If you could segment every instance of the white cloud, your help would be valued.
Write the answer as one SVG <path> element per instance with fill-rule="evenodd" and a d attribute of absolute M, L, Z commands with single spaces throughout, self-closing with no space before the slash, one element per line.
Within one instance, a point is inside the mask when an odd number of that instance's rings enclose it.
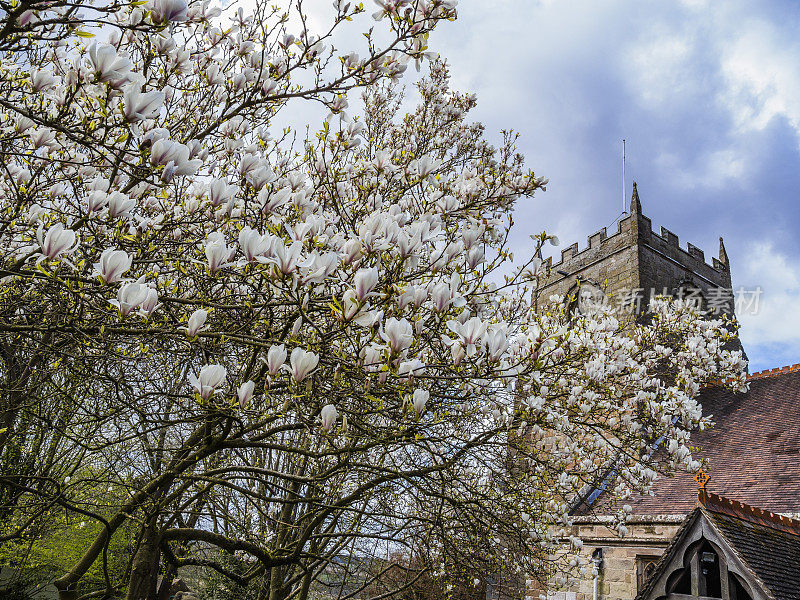
<path fill-rule="evenodd" d="M 800 141 L 800 70 L 797 65 L 800 60 L 800 46 L 792 39 L 786 39 L 775 25 L 761 20 L 750 20 L 744 28 L 744 32 L 724 46 L 724 53 L 721 60 L 721 68 L 728 85 L 722 97 L 741 131 L 764 129 L 774 117 L 783 117 L 792 125 Z"/>
<path fill-rule="evenodd" d="M 762 242 L 749 245 L 747 256 L 734 275 L 737 290 L 740 285 L 747 290 L 761 290 L 757 312 L 750 314 L 746 312 L 737 315 L 742 325 L 741 336 L 745 349 L 761 345 L 778 344 L 790 344 L 794 346 L 800 360 L 800 266 L 776 249 L 771 243 Z"/>

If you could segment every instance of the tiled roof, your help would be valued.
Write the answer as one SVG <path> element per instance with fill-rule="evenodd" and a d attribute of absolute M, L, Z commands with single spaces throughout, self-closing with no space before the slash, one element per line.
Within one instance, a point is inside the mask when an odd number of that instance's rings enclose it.
<path fill-rule="evenodd" d="M 693 432 L 690 443 L 696 450 L 694 456 L 707 462 L 705 469 L 712 477 L 712 488 L 724 496 L 735 497 L 746 503 L 779 513 L 800 513 L 800 364 L 788 367 L 755 373 L 748 378 L 750 387 L 749 392 L 737 394 L 718 386 L 707 388 L 699 394 L 704 414 L 712 416 L 715 426 L 702 432 Z M 625 502 L 632 506 L 634 514 L 650 515 L 665 514 L 687 514 L 696 506 L 696 485 L 690 473 L 679 473 L 672 477 L 661 477 L 654 483 L 653 496 L 635 496 Z M 581 505 L 574 514 L 602 514 L 604 502 L 602 495 L 591 507 Z"/>
<path fill-rule="evenodd" d="M 770 377 L 777 375 L 799 371 L 800 371 L 800 363 L 792 365 L 776 368 L 770 370 L 766 370 L 750 374 L 747 378 L 748 381 Z"/>

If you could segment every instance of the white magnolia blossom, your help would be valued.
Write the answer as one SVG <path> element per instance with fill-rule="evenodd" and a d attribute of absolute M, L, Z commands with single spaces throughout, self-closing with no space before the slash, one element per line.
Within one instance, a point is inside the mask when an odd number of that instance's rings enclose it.
<path fill-rule="evenodd" d="M 323 429 L 327 432 L 330 432 L 336 422 L 338 416 L 338 412 L 335 406 L 328 404 L 323 407 L 320 415 Z"/>
<path fill-rule="evenodd" d="M 188 6 L 186 0 L 152 0 L 151 17 L 154 23 L 165 23 L 186 21 L 188 17 Z"/>
<path fill-rule="evenodd" d="M 430 393 L 426 390 L 420 389 L 416 389 L 413 394 L 412 403 L 413 407 L 415 411 L 418 416 L 422 414 L 430 397 Z"/>
<path fill-rule="evenodd" d="M 354 280 L 354 286 L 355 296 L 357 300 L 362 301 L 368 297 L 378 282 L 379 276 L 377 268 L 373 267 L 372 268 L 359 270 L 355 275 Z"/>
<path fill-rule="evenodd" d="M 295 381 L 300 382 L 305 379 L 317 368 L 319 361 L 319 356 L 313 352 L 307 351 L 298 347 L 291 352 L 290 359 L 290 364 L 285 366 Z"/>
<path fill-rule="evenodd" d="M 267 236 L 263 236 L 254 230 L 246 226 L 239 232 L 238 240 L 240 248 L 247 262 L 251 262 L 268 250 L 270 244 L 270 240 Z"/>
<path fill-rule="evenodd" d="M 88 62 L 97 80 L 102 83 L 108 82 L 113 84 L 117 84 L 129 77 L 132 66 L 131 62 L 127 57 L 119 56 L 115 48 L 111 45 L 93 43 L 88 50 Z"/>
<path fill-rule="evenodd" d="M 139 312 L 144 317 L 149 317 L 160 305 L 158 301 L 159 298 L 157 290 L 153 287 L 148 286 L 145 299 L 141 303 L 139 306 Z"/>
<path fill-rule="evenodd" d="M 199 375 L 190 374 L 188 378 L 190 383 L 200 398 L 205 401 L 210 399 L 214 395 L 221 392 L 220 388 L 225 384 L 227 376 L 227 370 L 224 366 L 216 364 L 210 364 L 202 367 L 199 372 Z"/>
<path fill-rule="evenodd" d="M 94 274 L 100 277 L 104 283 L 109 284 L 118 282 L 122 280 L 122 276 L 131 268 L 132 262 L 132 258 L 125 251 L 108 248 L 101 253 L 100 261 L 94 264 Z"/>
<path fill-rule="evenodd" d="M 108 301 L 118 309 L 122 318 L 126 317 L 146 302 L 150 295 L 150 288 L 145 284 L 138 282 L 128 282 L 120 286 L 116 299 Z"/>
<path fill-rule="evenodd" d="M 236 249 L 228 247 L 224 235 L 219 232 L 212 232 L 207 238 L 204 247 L 204 251 L 207 261 L 209 270 L 214 273 L 224 267 L 229 266 L 228 262 L 232 257 Z"/>
<path fill-rule="evenodd" d="M 447 327 L 458 336 L 457 340 L 465 350 L 468 357 L 474 355 L 477 350 L 477 346 L 487 331 L 488 323 L 478 317 L 471 317 L 464 323 L 454 320 L 447 321 Z M 445 341 L 449 343 L 449 338 Z"/>
<path fill-rule="evenodd" d="M 165 99 L 164 91 L 154 90 L 147 92 L 141 92 L 141 85 L 131 85 L 125 89 L 123 97 L 123 113 L 126 120 L 132 123 L 155 117 L 162 107 Z"/>
<path fill-rule="evenodd" d="M 247 409 L 253 396 L 255 385 L 255 381 L 249 380 L 241 384 L 237 389 L 237 396 L 240 408 Z"/>
<path fill-rule="evenodd" d="M 55 76 L 51 70 L 47 69 L 34 69 L 31 70 L 30 80 L 31 82 L 31 87 L 34 92 L 39 92 L 46 91 L 55 86 L 59 82 L 59 78 Z"/>
<path fill-rule="evenodd" d="M 281 369 L 286 361 L 287 355 L 287 351 L 284 345 L 280 343 L 280 345 L 271 346 L 267 354 L 266 363 L 268 367 L 268 373 L 271 375 L 276 375 Z"/>
<path fill-rule="evenodd" d="M 79 244 L 76 232 L 65 228 L 62 223 L 57 223 L 44 232 L 44 227 L 41 223 L 36 231 L 36 236 L 41 252 L 41 257 L 54 260 L 63 255 L 70 255 L 76 250 Z"/>
<path fill-rule="evenodd" d="M 380 335 L 385 340 L 392 351 L 398 353 L 410 347 L 414 340 L 413 330 L 411 325 L 405 318 L 397 319 L 391 316 L 385 323 Z"/>
<path fill-rule="evenodd" d="M 469 117 L 477 99 L 450 89 L 446 63 L 434 60 L 414 90 L 420 106 L 407 114 L 397 83 L 410 63 L 430 59 L 429 36 L 437 22 L 455 19 L 455 0 L 380 0 L 375 31 L 359 48 L 336 49 L 356 37 L 312 30 L 300 3 L 254 4 L 251 12 L 200 1 L 148 0 L 147 4 L 78 3 L 80 11 L 47 2 L 21 14 L 0 40 L 0 146 L 5 154 L 0 189 L 4 361 L 24 402 L 13 401 L 0 430 L 0 453 L 53 445 L 51 462 L 24 455 L 44 486 L 22 488 L 10 523 L 39 531 L 87 517 L 86 500 L 105 490 L 92 536 L 76 541 L 77 558 L 54 580 L 62 595 L 111 593 L 90 583 L 106 549 L 125 547 L 131 535 L 167 569 L 163 548 L 180 548 L 186 564 L 214 562 L 218 549 L 241 548 L 259 587 L 279 559 L 285 581 L 297 581 L 339 558 L 328 551 L 390 538 L 417 552 L 415 532 L 424 531 L 435 572 L 456 564 L 471 572 L 496 572 L 512 560 L 524 566 L 555 551 L 569 523 L 570 502 L 587 482 L 604 480 L 613 499 L 649 489 L 658 473 L 699 468 L 691 453 L 691 431 L 711 424 L 697 401 L 698 391 L 712 380 L 743 388 L 743 354 L 728 348 L 737 326 L 676 300 L 656 299 L 648 323 L 627 320 L 604 305 L 590 315 L 571 315 L 562 298 L 543 298 L 539 286 L 549 267 L 536 256 L 556 236 L 535 234 L 527 255 L 511 260 L 512 212 L 547 184 L 526 167 L 510 134 L 493 148 Z M 303 100 L 319 101 L 332 115 L 295 131 L 275 115 Z M 337 28 L 359 20 L 362 4 L 336 0 Z M 147 591 L 155 584 L 134 567 L 112 591 L 125 596 L 124 585 Z M 562 569 L 583 568 L 573 555 L 554 566 Z M 63 512 L 34 516 L 45 505 Z M 508 469 L 512 454 L 526 468 Z M 320 558 L 297 550 L 318 547 Z"/>
<path fill-rule="evenodd" d="M 208 311 L 204 309 L 195 309 L 190 316 L 188 320 L 187 325 L 184 329 L 187 336 L 192 337 L 196 336 L 199 332 L 204 330 L 204 326 L 208 316 Z"/>

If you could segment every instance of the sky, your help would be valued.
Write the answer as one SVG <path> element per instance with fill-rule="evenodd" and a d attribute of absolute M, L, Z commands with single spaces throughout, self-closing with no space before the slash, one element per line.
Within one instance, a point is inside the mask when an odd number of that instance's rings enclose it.
<path fill-rule="evenodd" d="M 536 174 L 549 178 L 547 190 L 517 205 L 512 249 L 519 258 L 531 254 L 529 234 L 545 231 L 559 236 L 563 247 L 578 241 L 580 250 L 587 246 L 587 236 L 606 226 L 611 234 L 622 211 L 622 138 L 626 139 L 626 203 L 636 180 L 644 211 L 658 232 L 662 225 L 678 235 L 684 249 L 688 241 L 704 251 L 707 262 L 717 256 L 722 235 L 731 264 L 734 291 L 741 289 L 758 302 L 739 315 L 740 335 L 754 372 L 800 362 L 800 206 L 800 36 L 800 3 L 784 0 L 459 0 L 457 21 L 441 24 L 432 35 L 429 46 L 449 62 L 453 88 L 477 94 L 478 104 L 471 117 L 485 124 L 488 138 L 500 142 L 500 130 L 513 129 L 521 134 L 519 148 Z M 323 0 L 305 4 L 318 31 L 330 23 L 331 3 Z M 362 23 L 356 23 L 335 42 L 340 49 L 354 49 Z M 293 114 L 305 123 L 322 118 L 307 106 Z M 366 0 L 367 14 L 378 7 Z M 409 68 L 408 84 L 416 78 Z"/>
<path fill-rule="evenodd" d="M 532 170 L 550 180 L 547 190 L 517 207 L 515 218 L 518 230 L 514 243 L 517 253 L 527 254 L 528 234 L 544 230 L 557 234 L 565 246 L 577 241 L 583 249 L 588 235 L 607 225 L 612 232 L 622 207 L 622 138 L 626 139 L 626 194 L 636 180 L 644 212 L 658 231 L 663 226 L 705 251 L 707 262 L 718 255 L 719 237 L 723 236 L 731 264 L 734 289 L 761 290 L 755 314 L 740 314 L 742 340 L 749 357 L 751 372 L 800 362 L 800 208 L 797 203 L 800 186 L 800 100 L 800 3 L 788 1 L 725 1 L 501 0 L 460 0 L 458 21 L 441 25 L 433 35 L 430 46 L 449 61 L 453 88 L 478 94 L 478 106 L 472 117 L 486 124 L 489 137 L 509 127 L 521 133 L 520 148 Z"/>

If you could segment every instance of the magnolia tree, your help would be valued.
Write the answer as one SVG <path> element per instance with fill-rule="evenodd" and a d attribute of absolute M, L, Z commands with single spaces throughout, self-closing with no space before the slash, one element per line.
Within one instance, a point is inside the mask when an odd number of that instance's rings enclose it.
<path fill-rule="evenodd" d="M 301 2 L 227 14 L 204 3 L 156 0 L 103 6 L 38 1 L 2 5 L 0 84 L 0 354 L 3 382 L 0 400 L 0 543 L 22 573 L 26 548 L 63 531 L 81 531 L 53 576 L 61 598 L 166 598 L 180 573 L 204 573 L 256 598 L 305 600 L 310 593 L 387 596 L 408 589 L 423 576 L 474 587 L 474 573 L 543 572 L 549 556 L 561 556 L 557 569 L 584 568 L 577 558 L 554 552 L 572 497 L 615 467 L 617 497 L 648 488 L 658 471 L 697 467 L 686 446 L 691 429 L 707 424 L 694 397 L 709 379 L 743 386 L 741 354 L 723 349 L 732 328 L 677 302 L 658 300 L 648 321 L 624 324 L 603 307 L 583 317 L 569 314 L 561 299 L 534 311 L 541 262 L 533 258 L 514 265 L 508 245 L 513 205 L 546 183 L 525 168 L 510 133 L 496 149 L 483 140 L 483 128 L 466 120 L 475 98 L 449 90 L 446 66 L 435 59 L 418 87 L 419 108 L 403 115 L 397 81 L 408 64 L 430 59 L 426 38 L 439 21 L 455 18 L 454 0 L 380 0 L 361 55 L 332 48 L 337 29 L 359 23 L 363 6 L 336 1 L 329 30 L 311 34 Z M 322 103 L 330 114 L 304 138 L 276 126 L 279 110 L 304 99 Z M 361 88 L 364 108 L 346 113 L 351 88 Z M 531 258 L 554 237 L 533 235 Z M 657 463 L 651 445 L 663 438 L 666 458 Z"/>

